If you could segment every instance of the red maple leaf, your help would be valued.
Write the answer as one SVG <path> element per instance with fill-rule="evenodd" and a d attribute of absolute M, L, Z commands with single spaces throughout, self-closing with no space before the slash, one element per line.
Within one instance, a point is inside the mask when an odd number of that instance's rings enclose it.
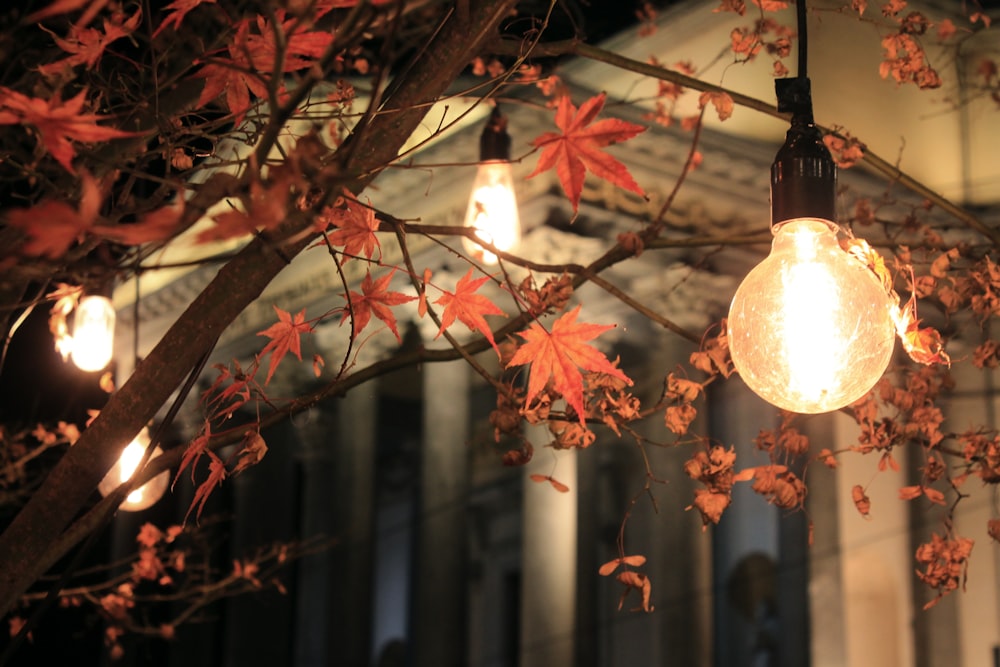
<path fill-rule="evenodd" d="M 295 17 L 287 19 L 285 10 L 275 12 L 276 23 L 261 16 L 240 21 L 233 39 L 228 48 L 229 58 L 220 58 L 206 64 L 195 76 L 207 80 L 199 98 L 198 107 L 203 106 L 221 95 L 225 95 L 225 104 L 239 123 L 251 105 L 250 94 L 263 99 L 268 97 L 268 83 L 274 70 L 277 56 L 283 57 L 280 70 L 286 73 L 309 68 L 322 56 L 334 39 L 333 32 L 308 30 L 309 24 Z M 278 91 L 279 101 L 285 96 L 284 84 L 280 84 Z"/>
<path fill-rule="evenodd" d="M 305 333 L 310 333 L 314 330 L 311 325 L 305 321 L 305 308 L 293 317 L 287 312 L 274 305 L 273 307 L 279 317 L 279 321 L 263 331 L 258 332 L 257 336 L 265 336 L 271 338 L 259 355 L 260 359 L 270 353 L 271 357 L 267 376 L 264 385 L 268 384 L 271 378 L 284 356 L 290 351 L 301 361 L 301 349 L 300 334 Z"/>
<path fill-rule="evenodd" d="M 537 165 L 529 178 L 554 167 L 564 190 L 571 201 L 575 212 L 578 207 L 586 170 L 622 188 L 640 195 L 644 194 L 642 188 L 634 181 L 626 166 L 599 148 L 626 140 L 644 131 L 645 127 L 617 119 L 605 119 L 592 123 L 603 107 L 606 95 L 602 93 L 585 102 L 577 109 L 566 95 L 560 98 L 555 121 L 561 132 L 547 132 L 534 139 L 532 145 L 543 149 Z"/>
<path fill-rule="evenodd" d="M 344 262 L 353 257 L 364 256 L 371 259 L 377 247 L 381 257 L 381 249 L 379 241 L 375 233 L 380 227 L 372 207 L 363 205 L 351 196 L 345 196 L 337 206 L 327 208 L 319 220 L 323 226 L 332 224 L 337 228 L 327 236 L 331 245 L 344 247 Z"/>
<path fill-rule="evenodd" d="M 95 124 L 108 117 L 95 114 L 82 113 L 87 90 L 82 91 L 65 103 L 57 93 L 50 99 L 33 98 L 0 86 L 0 125 L 17 123 L 33 126 L 42 145 L 68 172 L 75 173 L 71 163 L 76 153 L 71 141 L 90 143 L 118 138 L 131 137 L 137 134 Z"/>
<path fill-rule="evenodd" d="M 185 523 L 192 510 L 197 506 L 196 519 L 200 519 L 200 516 L 211 493 L 215 487 L 221 485 L 227 474 L 224 462 L 211 450 L 204 450 L 210 459 L 209 466 L 209 476 L 200 484 L 196 490 L 190 506 L 185 516 Z"/>
<path fill-rule="evenodd" d="M 177 204 L 165 206 L 143 215 L 138 222 L 111 226 L 95 226 L 92 231 L 96 235 L 127 245 L 136 245 L 165 240 L 173 236 L 177 231 L 183 215 L 184 207 L 184 200 L 179 200 Z"/>
<path fill-rule="evenodd" d="M 173 12 L 164 18 L 153 34 L 154 39 L 161 31 L 170 28 L 179 29 L 182 22 L 188 13 L 201 4 L 214 4 L 217 0 L 175 0 L 162 8 L 164 11 Z"/>
<path fill-rule="evenodd" d="M 236 123 L 239 124 L 251 106 L 250 92 L 260 98 L 267 98 L 267 88 L 263 81 L 248 73 L 236 63 L 227 59 L 220 64 L 212 63 L 207 64 L 196 74 L 194 78 L 205 78 L 205 84 L 196 106 L 202 108 L 216 98 L 223 97 L 225 105 L 233 115 Z"/>
<path fill-rule="evenodd" d="M 507 315 L 486 296 L 474 293 L 491 277 L 486 276 L 473 280 L 472 275 L 473 268 L 470 268 L 466 275 L 459 280 L 454 293 L 446 291 L 434 302 L 445 307 L 441 317 L 441 326 L 435 338 L 439 337 L 457 318 L 471 330 L 478 330 L 485 336 L 500 357 L 500 352 L 495 342 L 491 328 L 484 318 L 485 315 Z"/>
<path fill-rule="evenodd" d="M 30 208 L 10 210 L 6 215 L 8 223 L 12 226 L 21 228 L 28 238 L 20 250 L 26 255 L 47 257 L 51 259 L 56 259 L 64 255 L 71 245 L 82 239 L 98 219 L 98 212 L 102 199 L 98 184 L 89 174 L 83 173 L 81 181 L 81 198 L 77 209 L 62 201 L 46 200 Z"/>
<path fill-rule="evenodd" d="M 37 70 L 45 76 L 57 74 L 83 63 L 89 68 L 94 66 L 108 46 L 114 41 L 132 34 L 138 26 L 141 16 L 141 9 L 125 21 L 123 14 L 115 15 L 112 20 L 105 19 L 103 25 L 104 31 L 74 23 L 65 39 L 58 37 L 51 33 L 57 46 L 70 55 L 60 60 L 40 66 Z"/>
<path fill-rule="evenodd" d="M 369 271 L 361 284 L 362 293 L 350 291 L 350 310 L 345 310 L 342 315 L 341 324 L 349 318 L 353 318 L 353 333 L 355 337 L 367 326 L 373 314 L 387 325 L 400 343 L 401 341 L 395 318 L 390 307 L 413 301 L 416 297 L 397 292 L 386 290 L 395 272 L 395 269 L 385 276 L 374 281 Z"/>
<path fill-rule="evenodd" d="M 247 403 L 251 397 L 251 390 L 255 388 L 255 370 L 245 373 L 238 362 L 234 359 L 233 364 L 234 368 L 232 373 L 227 366 L 218 363 L 213 366 L 219 373 L 212 385 L 202 393 L 202 401 L 207 407 L 212 409 L 211 417 L 222 421 L 231 418 L 234 412 Z M 220 391 L 223 385 L 227 385 Z"/>
<path fill-rule="evenodd" d="M 84 13 L 78 21 L 80 25 L 87 25 L 95 14 L 107 4 L 107 0 L 55 0 L 43 9 L 26 16 L 23 23 L 28 24 L 36 23 L 44 19 L 78 10 L 88 5 Z"/>
<path fill-rule="evenodd" d="M 585 413 L 583 405 L 583 378 L 579 369 L 603 373 L 616 377 L 631 385 L 631 380 L 599 351 L 586 343 L 614 326 L 575 322 L 582 306 L 578 306 L 554 322 L 551 333 L 535 321 L 531 323 L 530 328 L 518 333 L 526 341 L 517 351 L 507 366 L 531 364 L 531 370 L 525 404 L 529 405 L 534 397 L 551 381 L 553 387 L 577 413 L 581 422 L 585 422 Z"/>
<path fill-rule="evenodd" d="M 242 197 L 243 210 L 234 209 L 212 216 L 214 225 L 201 231 L 196 238 L 196 243 L 204 243 L 241 237 L 259 230 L 272 229 L 286 220 L 286 206 L 289 193 L 294 187 L 291 172 L 286 170 L 277 174 L 266 184 L 256 179 L 251 182 L 248 195 Z"/>
<path fill-rule="evenodd" d="M 194 466 L 206 451 L 211 437 L 211 432 L 210 423 L 206 420 L 199 435 L 187 445 L 181 462 L 171 485 L 173 487 L 185 469 L 191 466 L 192 481 L 194 478 Z"/>

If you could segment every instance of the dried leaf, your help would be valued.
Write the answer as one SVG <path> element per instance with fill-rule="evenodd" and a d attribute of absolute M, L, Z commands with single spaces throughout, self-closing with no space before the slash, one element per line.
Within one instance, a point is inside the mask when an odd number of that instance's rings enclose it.
<path fill-rule="evenodd" d="M 871 505 L 870 500 L 866 494 L 863 487 L 859 485 L 852 486 L 852 499 L 860 514 L 866 518 L 869 518 Z"/>
<path fill-rule="evenodd" d="M 682 435 L 687 433 L 689 426 L 697 416 L 697 410 L 691 405 L 685 402 L 685 404 L 668 407 L 665 412 L 665 425 L 673 434 Z"/>
<path fill-rule="evenodd" d="M 654 611 L 654 607 L 650 604 L 651 592 L 651 583 L 648 577 L 644 574 L 632 571 L 623 571 L 618 574 L 616 579 L 626 587 L 619 602 L 619 609 L 621 609 L 628 594 L 633 589 L 639 591 L 642 599 L 641 604 L 636 610 L 640 609 L 648 613 Z"/>
<path fill-rule="evenodd" d="M 729 93 L 712 91 L 702 92 L 699 98 L 699 107 L 703 107 L 710 102 L 714 108 L 720 121 L 724 121 L 731 117 L 734 109 L 734 102 Z"/>
<path fill-rule="evenodd" d="M 243 445 L 242 449 L 236 454 L 237 461 L 232 472 L 234 474 L 238 473 L 260 462 L 268 450 L 266 443 L 257 430 L 248 431 L 244 434 Z"/>
<path fill-rule="evenodd" d="M 145 522 L 141 527 L 137 535 L 136 540 L 140 545 L 149 549 L 153 548 L 163 539 L 165 535 L 160 529 L 150 522 Z"/>

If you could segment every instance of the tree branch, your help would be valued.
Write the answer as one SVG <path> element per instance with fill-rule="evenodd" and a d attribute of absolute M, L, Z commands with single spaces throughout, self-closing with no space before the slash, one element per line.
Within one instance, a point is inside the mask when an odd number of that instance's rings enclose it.
<path fill-rule="evenodd" d="M 5 566 L 0 576 L 0 615 L 10 611 L 22 593 L 44 572 L 43 564 L 52 560 L 45 556 L 117 458 L 122 448 L 152 417 L 202 355 L 209 349 L 220 334 L 286 265 L 285 257 L 293 256 L 309 245 L 311 235 L 301 234 L 311 223 L 306 214 L 294 215 L 273 235 L 259 236 L 228 262 L 139 366 L 73 448 L 61 459 L 39 490 L 0 537 L 0 560 Z M 372 118 L 370 135 L 380 138 L 355 147 L 350 137 L 340 148 L 353 158 L 317 185 L 333 192 L 337 183 L 348 182 L 351 190 L 360 191 L 395 157 L 400 146 L 412 134 L 433 101 L 445 91 L 508 14 L 515 0 L 472 0 L 469 23 L 452 17 L 380 112 Z M 282 247 L 280 255 L 272 247 L 273 240 L 295 235 L 301 238 Z"/>

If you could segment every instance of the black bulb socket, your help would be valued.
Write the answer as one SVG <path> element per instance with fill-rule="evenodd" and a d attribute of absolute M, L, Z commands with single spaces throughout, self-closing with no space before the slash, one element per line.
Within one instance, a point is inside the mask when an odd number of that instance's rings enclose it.
<path fill-rule="evenodd" d="M 496 160 L 509 161 L 511 153 L 511 139 L 507 131 L 507 117 L 500 111 L 499 107 L 495 105 L 480 138 L 480 161 L 492 161 Z"/>
<path fill-rule="evenodd" d="M 776 155 L 771 168 L 771 220 L 772 226 L 791 219 L 809 217 L 834 221 L 836 213 L 837 167 L 823 141 L 822 135 L 813 120 L 809 78 L 801 77 L 776 80 L 776 88 L 779 111 L 792 113 L 791 126 L 786 134 L 785 142 Z"/>

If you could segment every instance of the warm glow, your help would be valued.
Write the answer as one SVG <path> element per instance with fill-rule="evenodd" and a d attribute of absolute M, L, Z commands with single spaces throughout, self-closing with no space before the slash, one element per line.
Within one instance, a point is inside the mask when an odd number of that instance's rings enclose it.
<path fill-rule="evenodd" d="M 893 351 L 895 336 L 891 312 L 892 300 L 870 269 L 839 247 L 833 223 L 813 218 L 799 218 L 778 225 L 770 256 L 752 270 L 737 290 L 732 303 L 728 321 L 729 346 L 734 365 L 748 386 L 765 400 L 781 408 L 800 413 L 819 413 L 835 410 L 862 398 L 883 374 Z"/>
<path fill-rule="evenodd" d="M 490 161 L 479 165 L 470 200 L 464 225 L 476 229 L 476 236 L 503 251 L 509 251 L 517 245 L 520 237 L 520 225 L 510 163 L 503 161 Z M 498 257 L 470 239 L 465 239 L 465 248 L 478 260 L 492 265 L 497 262 Z"/>
<path fill-rule="evenodd" d="M 112 359 L 115 319 L 115 312 L 109 299 L 102 296 L 89 296 L 81 299 L 74 315 L 74 329 L 71 347 L 72 358 L 77 367 L 85 371 L 97 371 L 103 369 Z"/>
<path fill-rule="evenodd" d="M 119 459 L 98 486 L 98 490 L 102 495 L 107 496 L 123 483 L 129 480 L 135 472 L 150 442 L 149 429 L 143 428 L 139 435 L 123 450 Z M 138 511 L 149 507 L 161 498 L 165 491 L 169 482 L 169 471 L 165 471 L 142 486 L 130 492 L 125 501 L 120 505 L 120 509 L 128 511 Z M 162 454 L 162 450 L 156 446 L 152 455 L 152 459 Z"/>

